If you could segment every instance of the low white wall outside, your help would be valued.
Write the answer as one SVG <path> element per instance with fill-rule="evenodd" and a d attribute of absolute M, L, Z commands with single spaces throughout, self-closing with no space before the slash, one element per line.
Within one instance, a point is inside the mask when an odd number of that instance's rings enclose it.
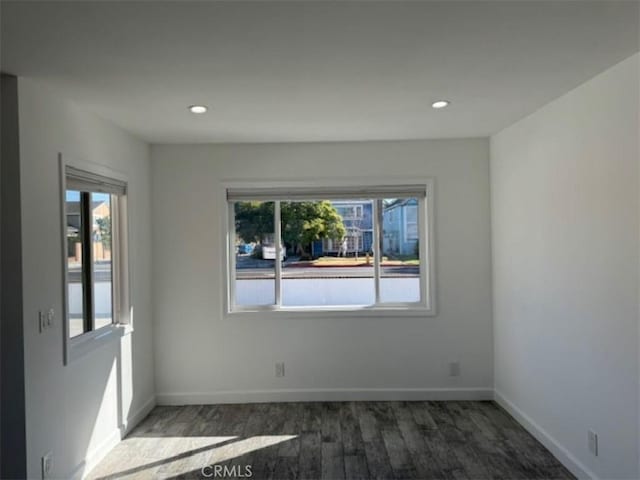
<path fill-rule="evenodd" d="M 339 305 L 372 305 L 375 300 L 374 280 L 367 278 L 339 278 L 335 279 L 319 278 L 312 279 L 282 279 L 282 304 L 288 306 Z M 274 280 L 252 280 L 236 280 L 236 301 L 238 305 L 259 305 L 272 304 L 275 293 Z M 381 278 L 381 293 L 384 293 L 383 300 L 387 302 L 405 302 L 409 298 L 420 299 L 420 283 L 419 278 Z"/>

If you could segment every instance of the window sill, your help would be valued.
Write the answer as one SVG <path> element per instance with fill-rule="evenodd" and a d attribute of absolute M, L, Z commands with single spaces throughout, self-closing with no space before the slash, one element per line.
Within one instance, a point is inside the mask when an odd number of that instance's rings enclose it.
<path fill-rule="evenodd" d="M 243 318 L 250 319 L 277 319 L 340 318 L 365 318 L 380 317 L 387 318 L 391 317 L 395 318 L 406 317 L 420 317 L 424 318 L 437 316 L 435 310 L 422 307 L 411 307 L 407 308 L 397 307 L 386 307 L 322 308 L 313 307 L 305 308 L 296 307 L 286 308 L 275 309 L 271 308 L 250 308 L 231 311 L 226 312 L 225 317 L 231 319 L 239 319 Z"/>
<path fill-rule="evenodd" d="M 131 325 L 112 324 L 101 328 L 78 336 L 68 340 L 66 354 L 66 364 L 67 364 L 105 345 L 132 333 L 133 329 Z"/>

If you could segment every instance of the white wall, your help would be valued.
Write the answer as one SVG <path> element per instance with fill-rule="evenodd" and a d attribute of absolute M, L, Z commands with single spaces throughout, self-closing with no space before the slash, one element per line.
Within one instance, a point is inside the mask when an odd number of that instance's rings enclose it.
<path fill-rule="evenodd" d="M 539 434 L 565 461 L 573 462 L 575 473 L 587 473 L 604 478 L 638 478 L 638 218 L 638 58 L 637 54 L 491 138 L 491 185 L 494 297 L 495 386 L 499 399 Z M 587 449 L 587 429 L 592 429 L 599 434 L 600 454 L 596 459 Z"/>
<path fill-rule="evenodd" d="M 259 400 L 354 398 L 417 398 L 490 396 L 493 379 L 491 304 L 488 139 L 309 144 L 152 146 L 154 336 L 156 356 L 156 384 L 159 403 Z M 438 315 L 433 318 L 282 318 L 224 319 L 222 314 L 223 270 L 220 219 L 226 206 L 220 202 L 219 182 L 223 179 L 312 179 L 322 177 L 349 177 L 356 183 L 361 176 L 378 177 L 382 183 L 390 176 L 434 176 L 436 180 L 436 256 Z M 452 359 L 461 361 L 462 377 L 449 377 L 447 365 Z M 274 362 L 286 362 L 286 378 L 274 378 Z"/>
<path fill-rule="evenodd" d="M 24 296 L 24 315 L 28 478 L 40 478 L 40 456 L 53 450 L 54 478 L 67 478 L 73 473 L 80 475 L 87 465 L 83 462 L 96 460 L 105 449 L 120 438 L 119 408 L 124 422 L 135 419 L 152 404 L 154 398 L 150 276 L 150 186 L 149 147 L 108 123 L 63 100 L 32 81 L 20 78 L 19 88 Z M 78 359 L 67 366 L 63 366 L 62 299 L 61 220 L 59 193 L 58 152 L 77 160 L 101 164 L 129 175 L 131 289 L 135 331 Z M 51 308 L 56 312 L 55 328 L 40 334 L 38 330 L 38 310 Z"/>

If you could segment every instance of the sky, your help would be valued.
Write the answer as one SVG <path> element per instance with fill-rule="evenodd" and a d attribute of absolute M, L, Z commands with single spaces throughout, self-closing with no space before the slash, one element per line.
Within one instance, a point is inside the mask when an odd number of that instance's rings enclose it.
<path fill-rule="evenodd" d="M 80 200 L 80 191 L 68 190 L 66 192 L 66 202 L 76 202 Z M 105 202 L 109 200 L 109 194 L 105 193 L 101 193 L 93 192 L 92 195 L 92 202 Z"/>

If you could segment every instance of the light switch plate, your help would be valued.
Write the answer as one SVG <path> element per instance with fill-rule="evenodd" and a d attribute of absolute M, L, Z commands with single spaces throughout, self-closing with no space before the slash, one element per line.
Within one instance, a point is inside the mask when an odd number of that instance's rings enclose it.
<path fill-rule="evenodd" d="M 49 452 L 43 456 L 41 460 L 42 464 L 42 479 L 45 480 L 51 478 L 52 471 L 53 453 Z"/>

